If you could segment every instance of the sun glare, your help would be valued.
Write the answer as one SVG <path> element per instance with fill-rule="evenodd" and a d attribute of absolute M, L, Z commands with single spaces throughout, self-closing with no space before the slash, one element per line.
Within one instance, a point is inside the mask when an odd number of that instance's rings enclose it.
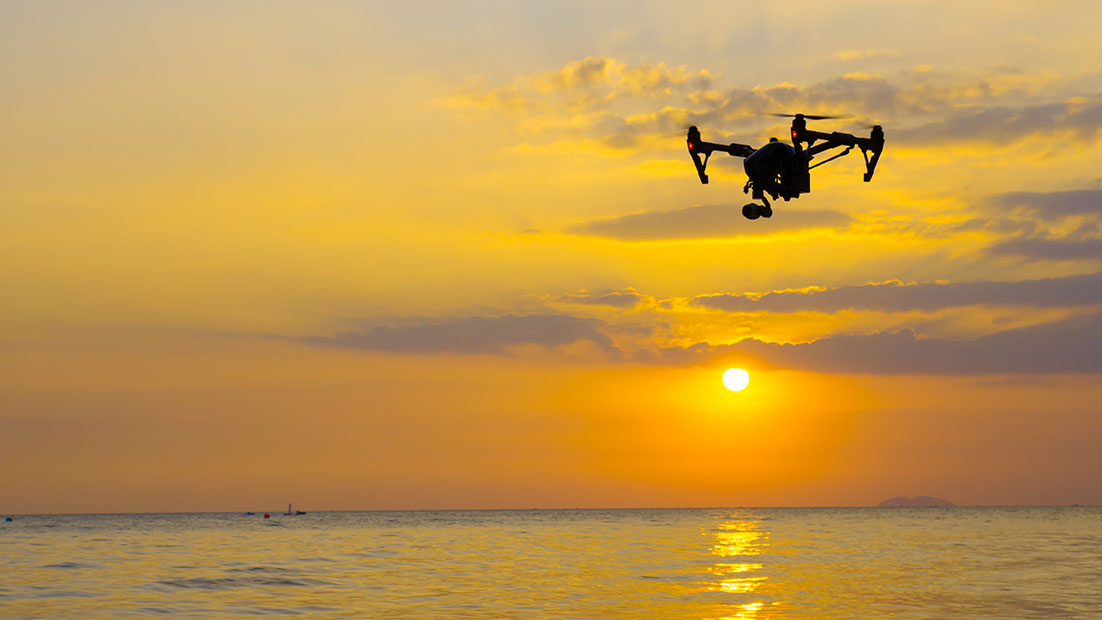
<path fill-rule="evenodd" d="M 746 388 L 749 383 L 749 375 L 746 370 L 739 368 L 730 368 L 723 373 L 723 383 L 728 390 L 735 391 L 740 391 Z"/>

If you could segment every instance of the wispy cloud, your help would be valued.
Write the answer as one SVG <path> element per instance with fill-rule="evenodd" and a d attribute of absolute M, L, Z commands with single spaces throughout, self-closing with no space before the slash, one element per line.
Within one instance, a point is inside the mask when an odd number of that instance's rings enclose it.
<path fill-rule="evenodd" d="M 840 51 L 834 54 L 834 58 L 844 61 L 863 60 L 873 58 L 893 58 L 898 57 L 899 53 L 894 50 L 882 48 L 880 49 L 869 49 L 847 50 Z"/>
<path fill-rule="evenodd" d="M 509 347 L 520 345 L 538 345 L 546 347 L 557 347 L 589 340 L 609 352 L 616 352 L 609 337 L 600 331 L 602 321 L 559 314 L 552 314 L 510 315 L 478 316 L 438 321 L 421 321 L 403 325 L 382 325 L 358 332 L 341 332 L 331 337 L 310 337 L 303 340 L 311 344 L 397 353 L 424 354 L 433 353 L 488 354 L 505 353 Z"/>
<path fill-rule="evenodd" d="M 991 249 L 992 254 L 1019 257 L 1028 259 L 1058 261 L 1093 260 L 1102 260 L 1102 238 L 1095 236 L 1072 236 L 1070 237 L 1022 237 L 1009 239 L 995 244 Z"/>
<path fill-rule="evenodd" d="M 630 308 L 644 301 L 654 301 L 651 297 L 643 295 L 633 290 L 614 291 L 597 294 L 593 294 L 585 292 L 570 293 L 561 297 L 557 301 L 565 303 L 613 307 L 618 308 Z"/>
<path fill-rule="evenodd" d="M 1102 343 L 1102 314 L 1093 314 L 1052 323 L 1004 331 L 969 340 L 924 339 L 909 330 L 868 335 L 834 336 L 800 344 L 777 344 L 748 339 L 729 345 L 712 346 L 704 343 L 687 347 L 663 348 L 654 359 L 666 363 L 685 364 L 741 357 L 776 366 L 824 373 L 950 375 L 1019 373 L 1102 373 L 1102 356 L 1097 355 Z"/>
<path fill-rule="evenodd" d="M 566 231 L 573 234 L 595 236 L 624 241 L 644 241 L 713 238 L 762 235 L 806 229 L 843 227 L 852 221 L 849 216 L 839 212 L 826 210 L 805 210 L 790 212 L 782 208 L 776 209 L 768 227 L 756 226 L 742 217 L 740 208 L 732 205 L 704 205 L 665 211 L 651 211 L 626 215 L 613 218 L 592 220 L 572 226 Z"/>
<path fill-rule="evenodd" d="M 985 221 L 990 225 L 1001 225 L 1009 234 L 998 237 L 988 250 L 994 255 L 1018 257 L 1033 260 L 1068 261 L 1102 259 L 1102 191 L 1091 188 L 1049 192 L 1013 192 L 990 197 L 984 205 L 992 215 Z"/>
<path fill-rule="evenodd" d="M 380 326 L 361 332 L 341 332 L 332 337 L 314 337 L 302 339 L 309 344 L 405 354 L 510 354 L 517 345 L 535 345 L 555 349 L 586 341 L 599 348 L 609 360 L 639 364 L 680 365 L 744 362 L 825 373 L 951 375 L 1022 373 L 1102 373 L 1102 313 L 1096 311 L 1051 322 L 1011 329 L 969 339 L 926 338 L 909 329 L 864 334 L 828 336 L 801 343 L 768 342 L 751 337 L 723 345 L 704 341 L 675 345 L 648 328 L 622 328 L 605 320 L 564 315 L 519 315 L 483 316 L 418 322 L 400 326 Z M 625 343 L 617 343 L 607 334 L 635 330 Z"/>
<path fill-rule="evenodd" d="M 1012 192 L 993 196 L 988 200 L 995 208 L 1024 209 L 1033 214 L 1047 218 L 1088 214 L 1102 216 L 1102 190 L 1094 189 L 1078 189 L 1074 190 L 1047 192 Z"/>
<path fill-rule="evenodd" d="M 694 305 L 732 312 L 814 312 L 831 313 L 847 310 L 890 312 L 931 312 L 947 308 L 974 305 L 1046 307 L 1074 307 L 1102 305 L 1102 272 L 1085 275 L 1013 282 L 979 281 L 952 283 L 905 283 L 894 281 L 832 288 L 794 291 L 774 291 L 761 294 L 714 294 L 697 296 L 691 301 Z"/>
<path fill-rule="evenodd" d="M 901 71 L 890 76 L 853 72 L 805 85 L 786 83 L 748 87 L 724 86 L 709 70 L 657 65 L 632 65 L 610 58 L 588 57 L 553 71 L 516 77 L 511 83 L 495 87 L 465 88 L 449 100 L 452 105 L 482 108 L 514 115 L 516 130 L 529 142 L 550 143 L 565 140 L 589 140 L 621 151 L 646 148 L 649 144 L 695 125 L 714 135 L 755 135 L 777 120 L 759 115 L 765 112 L 795 112 L 857 115 L 857 124 L 875 120 L 889 125 L 888 138 L 893 143 L 921 145 L 961 142 L 1007 145 L 1028 136 L 1061 134 L 1076 140 L 1095 140 L 1102 129 L 1102 100 L 1092 94 L 1071 96 L 1054 86 L 1060 79 L 1053 74 L 1032 75 L 1009 69 L 974 75 L 949 75 L 930 70 Z M 842 60 L 891 55 L 889 50 L 852 50 L 837 53 Z"/>
<path fill-rule="evenodd" d="M 1007 145 L 1027 136 L 1065 134 L 1069 138 L 1084 141 L 1094 140 L 1102 135 L 1102 98 L 1079 102 L 1061 102 L 1019 106 L 999 105 L 947 110 L 940 119 L 912 128 L 904 128 L 894 132 L 892 137 L 902 142 L 916 145 L 961 142 L 980 142 L 995 145 Z"/>

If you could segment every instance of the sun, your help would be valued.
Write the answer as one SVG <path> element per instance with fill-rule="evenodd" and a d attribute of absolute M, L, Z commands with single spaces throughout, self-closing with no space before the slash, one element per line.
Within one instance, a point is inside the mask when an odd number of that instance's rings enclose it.
<path fill-rule="evenodd" d="M 722 380 L 726 388 L 732 391 L 741 391 L 747 387 L 749 383 L 749 375 L 746 370 L 739 368 L 730 368 L 724 372 Z"/>

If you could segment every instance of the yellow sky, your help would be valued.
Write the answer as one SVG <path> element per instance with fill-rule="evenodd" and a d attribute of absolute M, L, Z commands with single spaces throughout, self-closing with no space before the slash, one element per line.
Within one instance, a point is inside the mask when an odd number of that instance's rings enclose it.
<path fill-rule="evenodd" d="M 310 509 L 871 504 L 895 495 L 937 495 L 962 504 L 1102 503 L 1097 345 L 1102 345 L 1102 89 L 1095 3 L 1069 3 L 1054 15 L 1030 3 L 962 6 L 953 3 L 701 4 L 690 13 L 661 3 L 520 5 L 407 3 L 388 8 L 356 4 L 57 3 L 8 3 L 0 13 L 0 289 L 0 512 L 47 512 L 265 509 L 292 500 Z M 683 145 L 686 126 L 697 124 L 708 140 L 759 144 L 788 125 L 761 112 L 853 115 L 812 127 L 861 133 L 870 122 L 884 125 L 888 143 L 872 183 L 861 183 L 862 163 L 856 154 L 813 172 L 813 193 L 776 206 L 772 220 L 744 221 L 741 161 L 718 154 L 709 165 L 712 183 L 701 186 Z M 724 391 L 720 373 L 737 364 L 752 373 L 746 392 Z"/>

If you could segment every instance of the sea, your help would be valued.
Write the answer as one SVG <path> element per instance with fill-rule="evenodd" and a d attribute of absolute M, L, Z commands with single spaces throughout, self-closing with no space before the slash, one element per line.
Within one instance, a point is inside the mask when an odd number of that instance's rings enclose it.
<path fill-rule="evenodd" d="M 842 508 L 315 512 L 297 516 L 230 513 L 210 514 L 14 515 L 9 523 L 0 518 L 0 618 L 211 618 L 593 619 L 1000 618 L 1102 618 L 1102 507 L 962 508 Z"/>

